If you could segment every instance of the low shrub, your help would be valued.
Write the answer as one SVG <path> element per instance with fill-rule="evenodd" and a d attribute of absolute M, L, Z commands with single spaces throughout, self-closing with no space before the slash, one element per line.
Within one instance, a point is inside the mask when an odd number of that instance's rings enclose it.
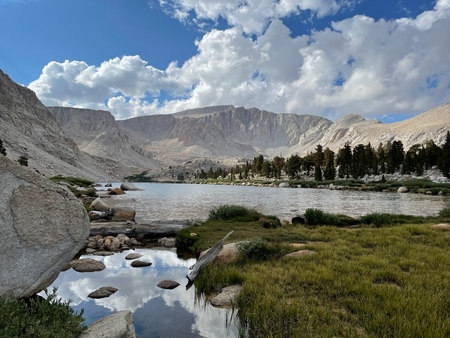
<path fill-rule="evenodd" d="M 342 225 L 341 219 L 336 215 L 328 213 L 325 212 L 319 209 L 313 208 L 308 208 L 305 212 L 305 220 L 307 225 L 333 225 L 338 226 Z"/>
<path fill-rule="evenodd" d="M 77 177 L 70 176 L 66 177 L 62 175 L 55 175 L 57 176 L 50 177 L 50 180 L 56 183 L 63 181 L 70 184 L 70 185 L 84 187 L 90 187 L 94 182 L 89 180 Z"/>
<path fill-rule="evenodd" d="M 238 249 L 244 254 L 247 259 L 254 261 L 264 261 L 272 259 L 276 259 L 281 257 L 289 252 L 288 248 L 284 245 L 278 243 L 272 244 L 264 240 L 260 237 L 256 237 L 246 241 L 240 242 L 237 245 Z"/>
<path fill-rule="evenodd" d="M 392 215 L 385 213 L 373 213 L 362 216 L 359 220 L 364 224 L 374 225 L 376 227 L 388 226 L 393 225 L 392 219 Z"/>
<path fill-rule="evenodd" d="M 275 216 L 263 216 L 259 219 L 258 223 L 264 228 L 269 229 L 273 229 L 281 226 L 281 223 L 279 219 Z"/>
<path fill-rule="evenodd" d="M 260 214 L 256 210 L 250 209 L 243 206 L 233 205 L 223 205 L 213 209 L 210 211 L 208 220 L 210 221 L 214 220 L 223 221 L 228 221 L 237 220 L 244 221 L 259 220 Z"/>
<path fill-rule="evenodd" d="M 177 232 L 176 237 L 176 246 L 182 248 L 191 250 L 195 252 L 196 250 L 194 249 L 195 243 L 200 239 L 196 236 L 192 236 L 193 230 L 192 228 L 184 228 Z"/>
<path fill-rule="evenodd" d="M 70 306 L 70 301 L 66 302 L 56 299 L 56 289 L 50 294 L 46 293 L 47 299 L 37 296 L 27 299 L 0 298 L 0 337 L 42 338 L 55 337 L 76 337 L 85 330 L 83 314 L 83 310 L 79 313 L 75 312 Z"/>

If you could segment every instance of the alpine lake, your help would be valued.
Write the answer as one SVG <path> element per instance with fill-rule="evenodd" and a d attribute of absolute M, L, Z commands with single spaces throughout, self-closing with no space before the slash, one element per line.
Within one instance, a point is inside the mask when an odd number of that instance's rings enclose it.
<path fill-rule="evenodd" d="M 72 269 L 61 272 L 59 276 L 47 290 L 57 289 L 57 295 L 64 301 L 71 300 L 71 307 L 79 313 L 84 308 L 85 325 L 89 325 L 99 319 L 121 310 L 130 310 L 133 316 L 137 337 L 239 337 L 239 323 L 236 315 L 237 309 L 215 308 L 209 304 L 207 296 L 197 293 L 194 286 L 188 286 L 186 274 L 197 259 L 178 252 L 176 248 L 149 247 L 145 248 L 138 247 L 132 251 L 125 251 L 106 257 L 83 255 L 79 258 L 89 257 L 102 261 L 107 268 L 101 272 L 79 273 Z M 449 201 L 449 196 L 437 196 L 380 192 L 363 192 L 347 190 L 338 190 L 215 185 L 144 183 L 134 183 L 141 191 L 127 191 L 125 195 L 111 197 L 114 204 L 136 208 L 136 223 L 200 221 L 207 219 L 209 212 L 215 207 L 226 204 L 242 205 L 256 210 L 264 214 L 277 216 L 281 220 L 289 221 L 309 208 L 317 208 L 327 212 L 344 214 L 356 217 L 375 212 L 384 213 L 429 216 L 436 215 Z M 112 286 L 118 289 L 111 297 L 100 299 L 91 299 L 86 295 L 102 286 Z M 133 251 L 143 255 L 141 259 L 152 262 L 152 266 L 140 268 L 131 267 L 131 261 L 125 260 L 125 256 Z M 156 286 L 163 279 L 171 279 L 181 284 L 173 290 L 165 290 Z M 118 187 L 121 183 L 115 183 L 112 187 Z"/>

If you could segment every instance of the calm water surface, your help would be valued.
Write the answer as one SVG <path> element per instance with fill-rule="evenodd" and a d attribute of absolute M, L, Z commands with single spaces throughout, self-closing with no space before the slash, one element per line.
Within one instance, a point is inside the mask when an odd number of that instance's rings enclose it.
<path fill-rule="evenodd" d="M 114 196 L 114 203 L 132 206 L 137 210 L 136 218 L 138 222 L 166 220 L 203 220 L 207 218 L 210 210 L 215 207 L 224 204 L 232 204 L 243 205 L 255 209 L 264 214 L 277 216 L 283 220 L 291 220 L 295 215 L 302 214 L 308 208 L 318 208 L 331 213 L 341 213 L 356 217 L 375 212 L 386 213 L 430 216 L 435 215 L 450 201 L 450 196 L 435 196 L 416 194 L 407 194 L 380 192 L 343 191 L 323 189 L 280 188 L 242 186 L 178 184 L 144 183 L 135 183 L 142 191 L 127 191 L 126 195 Z"/>
<path fill-rule="evenodd" d="M 131 250 L 105 257 L 93 256 L 83 256 L 103 261 L 107 268 L 103 271 L 87 273 L 80 273 L 71 269 L 61 273 L 57 279 L 49 289 L 58 288 L 57 295 L 64 300 L 72 300 L 71 307 L 78 311 L 84 309 L 85 324 L 89 325 L 99 319 L 121 310 L 128 310 L 132 312 L 137 335 L 141 338 L 174 337 L 238 337 L 238 332 L 236 320 L 232 310 L 214 308 L 202 298 L 197 298 L 194 286 L 186 290 L 188 268 L 195 263 L 195 259 L 184 260 L 177 257 L 176 249 L 155 249 L 135 249 L 135 251 L 143 255 L 140 259 L 152 262 L 152 266 L 140 268 L 131 267 L 131 262 L 124 259 Z M 108 298 L 94 300 L 87 297 L 89 293 L 103 286 L 113 286 L 119 290 Z M 181 284 L 175 290 L 165 290 L 157 287 L 158 282 L 168 278 Z"/>

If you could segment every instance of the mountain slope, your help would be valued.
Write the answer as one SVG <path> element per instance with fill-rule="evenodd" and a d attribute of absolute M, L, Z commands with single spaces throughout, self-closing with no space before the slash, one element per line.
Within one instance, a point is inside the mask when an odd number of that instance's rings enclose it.
<path fill-rule="evenodd" d="M 373 146 L 390 141 L 397 140 L 403 143 L 404 149 L 408 149 L 415 144 L 423 144 L 428 140 L 433 139 L 438 146 L 445 141 L 447 131 L 450 131 L 450 104 L 447 103 L 406 120 L 391 124 L 384 124 L 376 120 L 368 121 L 358 115 L 348 115 L 334 123 L 323 135 L 319 142 L 324 147 L 328 147 L 333 150 L 341 149 L 347 141 L 353 147 L 359 144 L 367 144 L 370 142 Z"/>
<path fill-rule="evenodd" d="M 198 157 L 233 158 L 251 158 L 261 153 L 267 156 L 287 155 L 296 147 L 315 147 L 323 132 L 333 123 L 325 118 L 314 116 L 290 114 L 277 114 L 253 108 L 249 109 L 242 107 L 236 108 L 232 106 L 213 107 L 201 108 L 171 115 L 153 115 L 134 118 L 118 122 L 128 135 L 148 150 L 152 150 L 157 158 L 165 162 L 169 157 L 179 160 L 190 160 Z"/>
<path fill-rule="evenodd" d="M 155 169 L 159 166 L 151 158 L 151 154 L 143 149 L 134 141 L 129 138 L 119 127 L 116 121 L 110 112 L 106 111 L 63 107 L 48 107 L 49 110 L 62 126 L 67 134 L 75 141 L 81 150 L 91 155 L 102 158 L 113 160 L 132 170 L 149 169 Z"/>
<path fill-rule="evenodd" d="M 65 134 L 60 125 L 44 105 L 39 101 L 34 92 L 13 82 L 7 75 L 0 70 L 0 137 L 3 141 L 9 158 L 16 159 L 24 154 L 28 159 L 29 167 L 49 176 L 58 174 L 73 175 L 92 179 L 109 178 L 108 174 L 97 165 L 96 160 L 81 152 L 76 143 Z"/>

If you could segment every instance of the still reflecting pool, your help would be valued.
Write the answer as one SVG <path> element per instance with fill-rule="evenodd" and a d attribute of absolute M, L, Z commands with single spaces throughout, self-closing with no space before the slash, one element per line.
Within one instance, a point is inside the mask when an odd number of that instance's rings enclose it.
<path fill-rule="evenodd" d="M 137 335 L 141 338 L 150 337 L 238 337 L 236 311 L 229 309 L 220 309 L 212 307 L 204 298 L 197 295 L 194 286 L 186 290 L 187 279 L 185 276 L 189 267 L 197 261 L 193 258 L 185 260 L 178 258 L 175 249 L 155 248 L 133 250 L 143 255 L 140 259 L 152 262 L 152 266 L 140 268 L 131 267 L 131 261 L 125 260 L 125 256 L 134 251 L 126 251 L 105 257 L 86 255 L 80 258 L 87 257 L 100 260 L 106 265 L 106 269 L 100 272 L 82 273 L 77 272 L 72 269 L 61 273 L 49 289 L 57 287 L 57 295 L 64 300 L 72 299 L 71 306 L 77 311 L 84 309 L 85 324 L 89 325 L 99 319 L 121 310 L 130 310 L 133 315 Z M 113 286 L 119 290 L 109 298 L 97 299 L 91 299 L 87 297 L 89 293 L 103 286 Z M 179 282 L 180 286 L 172 290 L 165 290 L 156 286 L 163 279 L 169 279 Z"/>

